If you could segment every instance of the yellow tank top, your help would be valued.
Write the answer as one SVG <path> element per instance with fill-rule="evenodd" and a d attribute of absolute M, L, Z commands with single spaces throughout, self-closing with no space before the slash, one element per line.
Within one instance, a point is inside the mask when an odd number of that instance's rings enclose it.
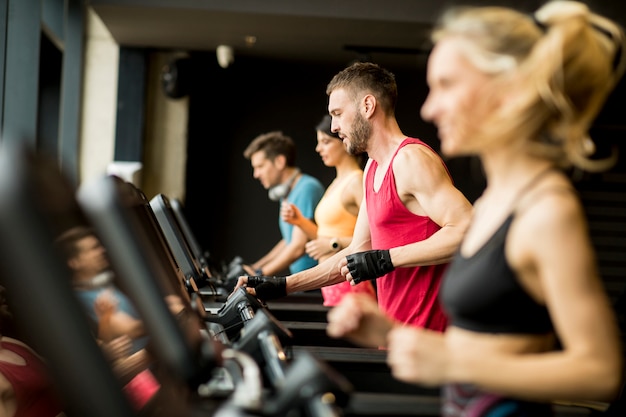
<path fill-rule="evenodd" d="M 345 209 L 341 201 L 341 198 L 348 184 L 351 183 L 350 179 L 356 175 L 363 175 L 363 170 L 356 170 L 345 177 L 339 186 L 326 191 L 316 207 L 314 214 L 315 221 L 318 226 L 317 236 L 334 237 L 348 237 L 353 235 L 357 217 Z"/>

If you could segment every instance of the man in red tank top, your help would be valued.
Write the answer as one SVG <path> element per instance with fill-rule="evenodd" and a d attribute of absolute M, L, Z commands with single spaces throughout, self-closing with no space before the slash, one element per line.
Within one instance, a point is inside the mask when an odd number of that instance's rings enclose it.
<path fill-rule="evenodd" d="M 473 206 L 454 185 L 444 162 L 436 152 L 420 140 L 407 137 L 401 130 L 395 117 L 397 90 L 395 75 L 373 63 L 355 63 L 336 74 L 327 86 L 329 101 L 328 109 L 332 119 L 332 130 L 338 133 L 349 153 L 366 152 L 370 159 L 365 167 L 364 196 L 351 244 L 327 260 L 312 268 L 286 277 L 241 277 L 237 286 L 247 285 L 259 298 L 268 299 L 299 291 L 314 289 L 346 280 L 354 283 L 377 278 L 378 305 L 356 295 L 345 298 L 342 303 L 354 304 L 354 320 L 344 320 L 340 323 L 329 322 L 328 332 L 332 335 L 346 335 L 356 342 L 368 346 L 386 346 L 386 334 L 394 321 L 442 331 L 448 323 L 437 299 L 442 274 L 461 241 L 469 222 Z M 375 320 L 366 313 L 379 308 L 388 315 L 384 319 L 377 315 Z"/>

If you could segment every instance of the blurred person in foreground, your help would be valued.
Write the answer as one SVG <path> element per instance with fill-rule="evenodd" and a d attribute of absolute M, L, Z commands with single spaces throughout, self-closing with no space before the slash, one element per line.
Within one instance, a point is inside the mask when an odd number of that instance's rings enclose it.
<path fill-rule="evenodd" d="M 479 155 L 486 173 L 487 187 L 475 205 L 472 223 L 444 278 L 440 297 L 451 322 L 443 334 L 400 324 L 380 312 L 375 304 L 357 297 L 347 297 L 329 313 L 329 335 L 365 341 L 383 336 L 388 348 L 388 362 L 396 379 L 419 384 L 443 387 L 443 416 L 553 416 L 554 401 L 612 401 L 622 385 L 623 359 L 616 317 L 601 281 L 583 206 L 566 172 L 571 168 L 594 171 L 608 168 L 613 161 L 597 157 L 588 130 L 624 71 L 624 33 L 614 22 L 591 12 L 584 3 L 569 1 L 546 2 L 533 16 L 503 7 L 461 8 L 446 12 L 433 33 L 434 48 L 428 60 L 427 79 L 430 91 L 421 111 L 422 118 L 437 125 L 442 151 L 446 156 Z"/>
<path fill-rule="evenodd" d="M 31 348 L 21 340 L 5 335 L 5 331 L 10 334 L 15 327 L 12 314 L 8 306 L 6 290 L 0 285 L 0 417 L 64 417 L 63 408 L 58 394 L 55 389 L 45 361 Z"/>

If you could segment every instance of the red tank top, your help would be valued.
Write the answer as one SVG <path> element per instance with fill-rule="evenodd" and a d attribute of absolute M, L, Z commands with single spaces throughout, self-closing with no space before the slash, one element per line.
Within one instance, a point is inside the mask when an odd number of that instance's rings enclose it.
<path fill-rule="evenodd" d="M 445 329 L 447 320 L 437 298 L 442 276 L 448 264 L 438 265 L 398 268 L 377 280 L 378 299 L 380 308 L 390 316 L 401 322 L 440 331 Z M 426 239 L 441 228 L 428 217 L 415 215 L 405 207 L 397 193 L 392 165 L 398 150 L 409 144 L 417 144 L 431 148 L 419 139 L 408 138 L 403 141 L 394 154 L 391 162 L 378 191 L 374 191 L 374 178 L 378 164 L 372 160 L 366 176 L 366 204 L 370 228 L 372 249 L 388 249 Z M 416 175 L 419 175 L 419 167 L 416 167 Z"/>
<path fill-rule="evenodd" d="M 11 384 L 14 391 L 17 403 L 17 407 L 15 417 L 50 417 L 55 416 L 63 411 L 55 392 L 46 367 L 44 363 L 29 349 L 21 345 L 5 340 L 2 343 L 3 348 L 13 352 L 20 356 L 26 361 L 26 365 L 17 365 L 4 362 L 0 362 L 0 371 Z"/>

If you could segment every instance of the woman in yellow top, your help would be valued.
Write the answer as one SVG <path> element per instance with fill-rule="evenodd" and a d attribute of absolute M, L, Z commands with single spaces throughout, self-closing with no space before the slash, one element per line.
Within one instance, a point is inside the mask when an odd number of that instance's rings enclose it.
<path fill-rule="evenodd" d="M 317 137 L 316 151 L 320 154 L 324 165 L 336 168 L 336 177 L 327 188 L 314 213 L 314 221 L 303 216 L 297 207 L 287 202 L 281 206 L 281 215 L 283 220 L 302 229 L 309 239 L 306 245 L 306 253 L 318 262 L 324 260 L 339 250 L 347 246 L 351 241 L 363 195 L 363 170 L 359 156 L 350 155 L 345 148 L 342 141 L 336 133 L 331 132 L 331 116 L 325 115 L 316 127 Z M 366 281 L 354 286 L 347 281 L 338 284 L 321 288 L 325 306 L 334 306 L 339 302 L 343 295 L 349 292 L 357 292 L 370 294 L 375 299 L 375 290 L 371 281 Z"/>

